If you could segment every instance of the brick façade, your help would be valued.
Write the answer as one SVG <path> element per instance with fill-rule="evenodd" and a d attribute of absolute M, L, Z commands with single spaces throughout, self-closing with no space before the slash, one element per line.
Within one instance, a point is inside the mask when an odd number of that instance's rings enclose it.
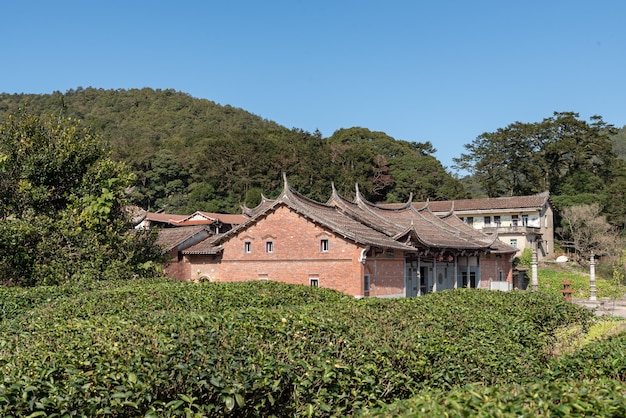
<path fill-rule="evenodd" d="M 357 189 L 357 196 L 354 201 L 349 201 L 338 195 L 334 189 L 330 200 L 325 204 L 312 201 L 292 190 L 285 179 L 284 192 L 275 200 L 264 199 L 256 208 L 243 210 L 248 219 L 233 229 L 200 242 L 182 251 L 178 266 L 171 265 L 172 275 L 193 281 L 202 280 L 221 282 L 260 280 L 271 280 L 300 285 L 317 285 L 355 296 L 395 297 L 414 296 L 464 286 L 491 288 L 491 282 L 500 281 L 493 288 L 503 289 L 504 282 L 512 285 L 512 260 L 516 249 L 498 240 L 496 236 L 489 236 L 470 227 L 452 213 L 438 217 L 426 207 L 418 209 L 408 205 L 391 209 L 379 207 L 364 200 Z"/>
<path fill-rule="evenodd" d="M 226 281 L 273 280 L 293 284 L 310 285 L 312 279 L 317 279 L 319 286 L 332 288 L 354 296 L 363 296 L 364 267 L 360 260 L 364 248 L 354 244 L 311 222 L 301 215 L 283 206 L 270 213 L 264 218 L 224 243 L 221 257 L 194 255 L 185 256 L 192 272 L 213 281 Z M 322 251 L 321 243 L 323 239 L 328 240 L 328 251 Z M 272 243 L 272 252 L 268 253 L 265 248 L 268 242 Z M 250 253 L 245 252 L 245 242 L 250 242 Z"/>

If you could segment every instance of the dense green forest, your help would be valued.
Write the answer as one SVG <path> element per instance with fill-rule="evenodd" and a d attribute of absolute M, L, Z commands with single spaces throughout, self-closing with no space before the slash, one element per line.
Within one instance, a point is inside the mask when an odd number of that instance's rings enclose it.
<path fill-rule="evenodd" d="M 310 198 L 323 201 L 330 197 L 332 183 L 345 196 L 352 196 L 357 182 L 362 193 L 372 201 L 403 202 L 412 195 L 417 199 L 450 199 L 468 196 L 460 182 L 449 173 L 433 155 L 435 151 L 431 143 L 413 143 L 397 140 L 381 132 L 373 132 L 364 128 L 340 129 L 327 139 L 318 132 L 310 133 L 297 128 L 289 129 L 240 109 L 221 105 L 171 90 L 136 89 L 126 90 L 107 90 L 91 88 L 79 89 L 42 95 L 22 94 L 0 94 L 0 120 L 21 108 L 36 114 L 59 114 L 83 121 L 98 130 L 109 143 L 113 159 L 128 164 L 138 176 L 132 193 L 134 202 L 145 209 L 188 213 L 198 210 L 221 212 L 239 212 L 241 205 L 254 206 L 260 201 L 261 193 L 270 196 L 277 194 L 282 186 L 282 172 L 286 173 L 295 188 Z"/>
<path fill-rule="evenodd" d="M 332 184 L 346 197 L 353 197 L 356 183 L 366 199 L 377 202 L 401 202 L 413 196 L 414 200 L 437 200 L 473 197 L 519 195 L 549 191 L 558 207 L 596 203 L 612 225 L 623 227 L 626 221 L 626 127 L 618 129 L 598 116 L 586 122 L 573 112 L 562 112 L 535 123 L 516 122 L 492 132 L 483 133 L 460 150 L 455 167 L 471 174 L 461 179 L 450 172 L 434 157 L 435 147 L 430 143 L 407 142 L 363 127 L 340 129 L 325 139 L 320 132 L 310 133 L 297 128 L 287 128 L 238 108 L 192 97 L 182 91 L 149 89 L 111 90 L 81 87 L 64 93 L 40 94 L 0 94 L 0 121 L 20 108 L 37 115 L 59 115 L 80 121 L 96 130 L 108 142 L 113 160 L 125 163 L 137 176 L 130 193 L 133 203 L 147 210 L 189 213 L 198 210 L 238 213 L 242 205 L 253 207 L 260 201 L 262 193 L 272 198 L 282 189 L 282 172 L 287 174 L 292 185 L 306 196 L 322 202 L 330 196 Z"/>

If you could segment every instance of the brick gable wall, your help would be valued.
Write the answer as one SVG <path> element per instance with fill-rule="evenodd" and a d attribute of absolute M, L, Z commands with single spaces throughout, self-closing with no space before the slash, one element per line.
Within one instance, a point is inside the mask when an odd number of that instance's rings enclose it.
<path fill-rule="evenodd" d="M 285 206 L 281 206 L 223 243 L 222 255 L 187 255 L 178 266 L 170 265 L 171 277 L 187 280 L 207 279 L 211 281 L 224 281 L 274 280 L 293 284 L 310 285 L 312 279 L 316 279 L 320 287 L 330 288 L 358 297 L 364 296 L 381 297 L 390 296 L 401 297 L 405 296 L 405 255 L 400 251 L 389 252 L 370 248 L 362 264 L 364 247 L 347 240 L 316 224 Z M 512 267 L 509 256 L 492 255 L 480 257 L 480 288 L 489 288 L 489 282 L 499 280 L 501 270 L 503 280 L 512 283 Z M 445 285 L 438 285 L 437 290 L 454 287 L 454 268 L 450 266 Z M 370 292 L 366 294 L 363 287 L 365 274 L 370 275 Z M 466 269 L 464 260 L 459 258 L 459 287 L 461 270 Z M 428 283 L 432 286 L 437 275 L 431 270 Z M 328 239 L 328 252 L 322 251 L 321 242 Z M 246 242 L 250 243 L 251 253 L 244 252 Z M 272 253 L 267 253 L 267 242 L 272 242 Z"/>
<path fill-rule="evenodd" d="M 178 249 L 174 248 L 167 253 L 168 260 L 165 264 L 164 268 L 164 272 L 165 276 L 175 279 L 183 281 L 188 281 L 190 276 L 189 263 L 184 259 L 181 261 L 178 260 Z"/>
<path fill-rule="evenodd" d="M 310 221 L 285 206 L 281 206 L 257 222 L 222 244 L 223 250 L 221 259 L 204 256 L 187 255 L 191 271 L 208 277 L 214 281 L 229 281 L 272 280 L 295 284 L 309 285 L 312 279 L 317 279 L 320 287 L 331 288 L 355 296 L 363 296 L 364 265 L 359 261 L 363 248 L 338 236 Z M 321 239 L 328 240 L 328 252 L 321 252 Z M 245 242 L 250 242 L 251 253 L 244 252 Z M 268 241 L 272 242 L 272 253 L 267 253 L 266 247 Z"/>

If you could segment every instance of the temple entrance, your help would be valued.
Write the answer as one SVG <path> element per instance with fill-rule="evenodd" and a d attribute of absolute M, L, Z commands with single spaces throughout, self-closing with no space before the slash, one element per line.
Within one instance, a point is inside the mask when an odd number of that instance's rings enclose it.
<path fill-rule="evenodd" d="M 462 277 L 462 287 L 465 288 L 475 288 L 477 287 L 476 278 L 476 274 L 474 271 L 470 271 L 469 274 L 469 284 L 468 281 L 468 272 L 463 272 L 461 273 Z"/>
<path fill-rule="evenodd" d="M 405 264 L 405 297 L 413 297 L 427 294 L 432 291 L 432 286 L 430 283 L 430 276 L 432 273 L 432 262 L 423 263 L 418 259 L 420 258 L 407 257 Z"/>
<path fill-rule="evenodd" d="M 420 294 L 423 295 L 429 293 L 430 289 L 428 285 L 428 274 L 429 268 L 427 267 L 422 266 L 421 268 L 420 266 Z"/>

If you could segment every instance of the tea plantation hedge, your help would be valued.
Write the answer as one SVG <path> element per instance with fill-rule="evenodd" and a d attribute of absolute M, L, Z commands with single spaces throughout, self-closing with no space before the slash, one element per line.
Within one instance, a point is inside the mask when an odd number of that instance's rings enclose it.
<path fill-rule="evenodd" d="M 559 328 L 573 323 L 587 327 L 596 319 L 590 311 L 565 302 L 561 296 L 529 292 L 494 292 L 471 289 L 448 291 L 411 299 L 355 299 L 330 290 L 269 282 L 189 284 L 162 280 L 94 284 L 88 289 L 70 288 L 0 289 L 2 319 L 0 328 L 0 417 L 144 416 L 332 416 L 365 413 L 385 415 L 384 404 L 399 414 L 404 406 L 393 402 L 418 402 L 419 408 L 430 408 L 436 414 L 443 408 L 474 408 L 490 399 L 499 404 L 533 396 L 532 388 L 543 391 L 585 389 L 585 379 L 603 382 L 596 390 L 619 394 L 625 364 L 612 361 L 612 350 L 624 346 L 618 338 L 598 346 L 587 354 L 607 361 L 593 373 L 578 356 L 551 359 L 549 348 Z"/>

